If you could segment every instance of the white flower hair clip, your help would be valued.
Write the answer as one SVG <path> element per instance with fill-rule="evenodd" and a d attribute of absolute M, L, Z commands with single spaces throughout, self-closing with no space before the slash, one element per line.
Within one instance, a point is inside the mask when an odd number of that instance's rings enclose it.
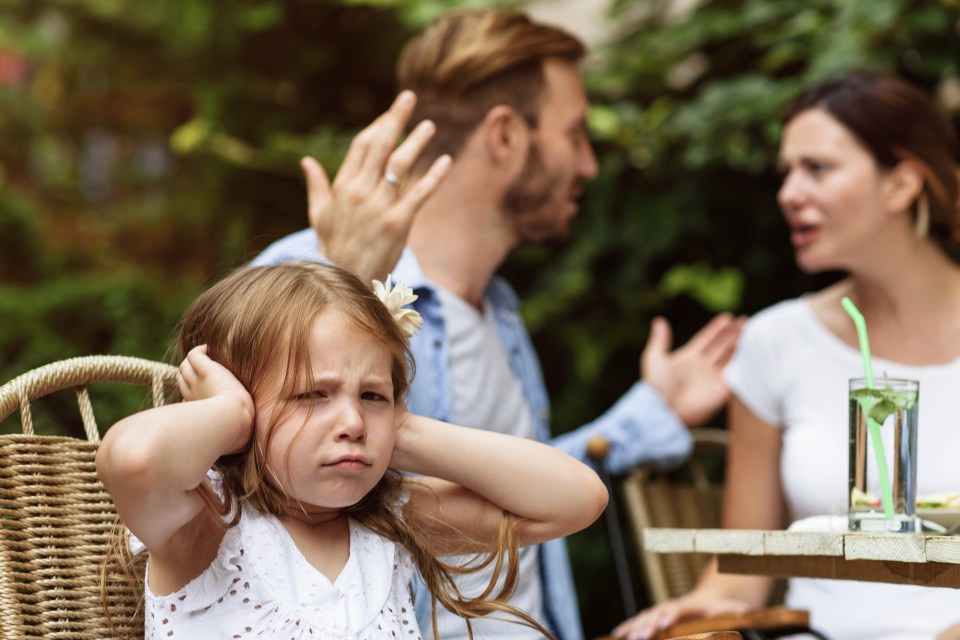
<path fill-rule="evenodd" d="M 423 320 L 420 314 L 415 310 L 403 307 L 419 298 L 413 293 L 411 288 L 399 281 L 392 285 L 392 275 L 388 275 L 385 282 L 373 279 L 373 292 L 381 300 L 393 317 L 408 340 L 423 325 Z"/>

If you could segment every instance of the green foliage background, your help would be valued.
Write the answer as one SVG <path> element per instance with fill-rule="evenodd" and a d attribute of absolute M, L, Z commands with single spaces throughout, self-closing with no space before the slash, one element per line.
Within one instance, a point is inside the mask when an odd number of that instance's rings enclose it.
<path fill-rule="evenodd" d="M 181 310 L 206 283 L 252 257 L 270 241 L 305 225 L 305 202 L 297 158 L 310 153 L 334 169 L 352 134 L 386 107 L 393 95 L 392 64 L 406 37 L 444 9 L 491 3 L 430 0 L 182 0 L 152 3 L 133 0 L 0 0 L 0 374 L 0 381 L 61 358 L 100 352 L 162 358 Z M 558 433 L 588 421 L 609 406 L 634 380 L 651 316 L 665 314 L 682 341 L 719 309 L 749 313 L 822 284 L 832 277 L 806 278 L 798 274 L 775 201 L 778 113 L 800 86 L 855 66 L 896 71 L 937 96 L 955 118 L 960 110 L 960 8 L 957 0 L 716 0 L 712 1 L 614 0 L 608 11 L 613 41 L 595 51 L 584 71 L 594 106 L 590 118 L 602 171 L 588 190 L 570 242 L 561 248 L 529 247 L 515 253 L 503 270 L 525 299 L 524 312 L 544 363 Z M 587 632 L 603 633 L 621 618 L 601 524 L 571 540 Z M 81 434 L 68 399 L 55 401 L 37 415 L 41 431 Z M 108 389 L 99 416 L 104 425 L 139 406 L 141 398 Z M 5 431 L 17 430 L 16 416 L 0 424 Z"/>

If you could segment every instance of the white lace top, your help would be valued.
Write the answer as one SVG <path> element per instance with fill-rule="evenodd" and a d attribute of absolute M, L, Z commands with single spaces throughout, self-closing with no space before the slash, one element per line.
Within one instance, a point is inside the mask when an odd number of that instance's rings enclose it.
<path fill-rule="evenodd" d="M 145 611 L 147 639 L 258 638 L 301 640 L 361 640 L 387 638 L 421 639 L 408 586 L 414 569 L 412 559 L 405 549 L 350 520 L 350 553 L 343 570 L 333 583 L 305 559 L 286 530 L 276 518 L 244 506 L 239 524 L 226 532 L 215 560 L 203 573 L 177 592 L 166 596 L 152 595 L 147 582 Z"/>

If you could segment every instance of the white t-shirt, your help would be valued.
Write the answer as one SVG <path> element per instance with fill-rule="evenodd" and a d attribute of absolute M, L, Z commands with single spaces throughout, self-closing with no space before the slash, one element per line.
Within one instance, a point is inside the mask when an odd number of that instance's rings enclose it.
<path fill-rule="evenodd" d="M 760 419 L 783 430 L 780 474 L 790 519 L 795 520 L 815 515 L 841 515 L 847 511 L 848 455 L 848 379 L 864 376 L 861 354 L 832 334 L 816 317 L 807 298 L 782 302 L 756 315 L 746 324 L 735 355 L 724 376 L 735 396 Z M 787 606 L 811 610 L 811 624 L 835 640 L 929 640 L 952 623 L 960 622 L 960 590 L 863 582 L 810 579 L 791 579 L 786 600 Z M 874 357 L 874 376 L 920 380 L 918 426 L 918 494 L 960 490 L 960 477 L 955 470 L 960 458 L 960 360 L 944 365 L 910 366 Z"/>
<path fill-rule="evenodd" d="M 530 439 L 535 437 L 534 424 L 519 381 L 514 375 L 497 333 L 496 322 L 489 307 L 482 312 L 452 293 L 437 287 L 444 314 L 450 347 L 452 402 L 452 422 L 459 425 L 503 433 Z M 520 579 L 510 604 L 543 622 L 543 598 L 537 546 L 529 546 L 520 550 Z M 540 639 L 540 633 L 515 623 L 491 619 L 475 619 L 471 624 L 475 639 L 508 638 L 512 640 Z M 462 619 L 438 607 L 439 637 L 445 640 L 467 640 L 467 627 Z M 478 596 L 489 582 L 491 575 L 487 570 L 457 578 L 456 582 L 466 596 Z M 425 637 L 432 638 L 432 631 L 429 627 L 424 630 Z"/>
<path fill-rule="evenodd" d="M 415 640 L 421 638 L 410 596 L 409 583 L 414 571 L 412 559 L 404 549 L 350 519 L 350 551 L 346 565 L 333 583 L 306 560 L 278 519 L 244 505 L 239 523 L 226 531 L 214 562 L 199 576 L 174 594 L 159 596 L 152 594 L 147 581 L 145 611 L 145 638 L 149 640 L 257 638 L 305 640 L 376 640 L 394 637 Z"/>

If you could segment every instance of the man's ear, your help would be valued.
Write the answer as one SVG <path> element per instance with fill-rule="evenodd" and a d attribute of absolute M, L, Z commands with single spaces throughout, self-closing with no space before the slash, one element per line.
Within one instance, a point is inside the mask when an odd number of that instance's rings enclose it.
<path fill-rule="evenodd" d="M 511 107 L 504 105 L 496 105 L 488 111 L 482 123 L 482 137 L 483 143 L 491 162 L 508 170 L 515 165 L 522 165 L 525 161 L 530 135 L 529 127 L 520 115 Z"/>
<path fill-rule="evenodd" d="M 894 167 L 889 172 L 885 179 L 884 194 L 888 211 L 892 213 L 898 213 L 909 210 L 912 204 L 922 193 L 924 185 L 924 179 L 921 167 L 913 160 L 902 160 Z"/>

